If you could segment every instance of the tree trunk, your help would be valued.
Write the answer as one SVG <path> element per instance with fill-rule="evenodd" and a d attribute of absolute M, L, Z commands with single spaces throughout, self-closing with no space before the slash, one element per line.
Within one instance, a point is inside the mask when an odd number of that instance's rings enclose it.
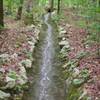
<path fill-rule="evenodd" d="M 27 0 L 26 4 L 27 2 L 26 6 L 26 10 L 29 14 L 32 10 L 33 6 L 33 0 Z M 36 2 L 35 0 L 34 2 Z"/>
<path fill-rule="evenodd" d="M 16 19 L 19 20 L 21 19 L 22 13 L 23 4 L 24 0 L 20 0 L 20 6 L 19 6 Z"/>
<path fill-rule="evenodd" d="M 4 23 L 3 18 L 4 20 L 3 9 L 3 0 L 0 0 L 0 28 L 4 27 Z"/>
<path fill-rule="evenodd" d="M 54 5 L 54 0 L 50 0 L 51 4 L 50 2 L 51 10 L 52 11 L 53 11 Z"/>
<path fill-rule="evenodd" d="M 58 8 L 57 12 L 59 15 L 60 11 L 60 4 L 61 0 L 58 0 Z"/>

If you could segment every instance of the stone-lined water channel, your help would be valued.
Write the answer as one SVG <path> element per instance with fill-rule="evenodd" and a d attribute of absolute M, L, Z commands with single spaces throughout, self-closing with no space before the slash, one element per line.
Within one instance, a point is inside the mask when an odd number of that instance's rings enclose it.
<path fill-rule="evenodd" d="M 51 18 L 51 14 L 49 13 L 44 16 L 44 23 L 41 32 L 40 36 L 40 40 L 36 47 L 36 48 L 33 55 L 34 59 L 33 65 L 33 69 L 28 72 L 30 72 L 29 76 L 31 76 L 33 80 L 32 83 L 33 84 L 30 84 L 29 90 L 27 90 L 23 98 L 23 100 L 65 100 L 65 82 L 63 76 L 63 71 L 61 67 L 61 64 L 59 56 L 58 58 L 59 52 L 58 39 L 57 37 L 58 35 L 55 23 L 53 22 Z"/>

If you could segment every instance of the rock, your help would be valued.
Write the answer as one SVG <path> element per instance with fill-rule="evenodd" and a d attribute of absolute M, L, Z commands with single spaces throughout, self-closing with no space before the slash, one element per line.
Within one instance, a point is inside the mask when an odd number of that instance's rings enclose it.
<path fill-rule="evenodd" d="M 40 30 L 39 29 L 35 28 L 35 31 L 34 31 L 38 36 L 40 32 Z"/>
<path fill-rule="evenodd" d="M 37 27 L 36 26 L 32 24 L 30 27 L 33 28 Z"/>
<path fill-rule="evenodd" d="M 27 26 L 25 30 L 27 32 L 32 32 L 33 30 L 33 26 Z"/>
<path fill-rule="evenodd" d="M 64 37 L 65 37 L 65 34 L 60 34 L 58 37 L 60 40 Z"/>
<path fill-rule="evenodd" d="M 69 46 L 69 42 L 66 40 L 64 40 L 58 43 L 60 44 L 58 45 L 63 46 Z"/>
<path fill-rule="evenodd" d="M 62 48 L 60 52 L 61 54 L 65 54 L 66 56 L 66 53 L 70 51 L 70 46 L 68 45 L 64 45 L 66 46 L 61 45 L 60 47 Z"/>
<path fill-rule="evenodd" d="M 21 76 L 18 77 L 18 82 L 17 80 L 18 84 L 23 85 L 27 83 L 27 82 L 26 78 L 24 81 L 24 78 Z"/>
<path fill-rule="evenodd" d="M 67 44 L 62 48 L 65 49 L 71 49 L 69 44 Z"/>
<path fill-rule="evenodd" d="M 59 26 L 58 30 L 59 28 L 59 32 L 64 30 L 64 28 L 60 26 Z"/>
<path fill-rule="evenodd" d="M 4 81 L 4 77 L 2 73 L 0 73 L 0 88 L 6 85 L 6 82 Z"/>
<path fill-rule="evenodd" d="M 64 28 L 60 28 L 62 29 L 59 29 L 59 38 L 63 38 L 64 36 L 64 39 L 67 32 Z"/>
<path fill-rule="evenodd" d="M 79 69 L 75 68 L 73 70 L 73 75 L 75 78 L 78 74 L 79 75 L 80 72 Z"/>
<path fill-rule="evenodd" d="M 9 54 L 2 54 L 1 53 L 0 58 L 9 58 Z"/>
<path fill-rule="evenodd" d="M 5 87 L 2 89 L 11 89 L 15 87 L 16 83 L 15 81 L 9 81 Z"/>
<path fill-rule="evenodd" d="M 30 46 L 30 52 L 33 52 L 35 47 L 36 46 Z"/>
<path fill-rule="evenodd" d="M 31 37 L 32 42 L 36 43 L 36 39 L 33 37 Z"/>
<path fill-rule="evenodd" d="M 5 100 L 11 96 L 9 93 L 6 93 L 0 90 L 0 98 L 1 100 Z"/>
<path fill-rule="evenodd" d="M 59 34 L 66 34 L 68 32 L 66 30 L 62 30 L 62 32 L 61 30 Z"/>
<path fill-rule="evenodd" d="M 19 65 L 20 67 L 19 76 L 18 74 L 17 79 L 20 85 L 22 85 L 26 83 L 28 79 L 26 73 L 26 69 L 25 71 L 24 65 L 23 67 L 20 63 Z"/>
<path fill-rule="evenodd" d="M 56 11 L 54 11 L 51 13 L 52 17 L 56 15 Z"/>
<path fill-rule="evenodd" d="M 32 46 L 36 45 L 35 44 L 34 42 L 30 41 L 27 42 Z"/>
<path fill-rule="evenodd" d="M 6 79 L 6 83 L 8 84 L 0 88 L 5 89 L 10 89 L 14 88 L 16 84 L 15 79 L 12 78 L 7 76 Z"/>
<path fill-rule="evenodd" d="M 64 36 L 62 39 L 63 41 L 67 39 L 65 38 Z"/>
<path fill-rule="evenodd" d="M 16 94 L 14 95 L 13 100 L 22 100 L 23 96 L 23 91 L 22 93 Z"/>
<path fill-rule="evenodd" d="M 9 60 L 10 56 L 7 54 L 1 54 L 0 57 L 0 65 L 2 65 L 4 63 L 9 61 L 10 59 Z"/>
<path fill-rule="evenodd" d="M 42 27 L 42 25 L 40 24 L 36 25 L 39 27 Z"/>
<path fill-rule="evenodd" d="M 63 69 L 67 68 L 67 63 L 63 65 L 62 68 L 65 68 Z"/>
<path fill-rule="evenodd" d="M 36 28 L 34 32 L 35 32 L 35 37 L 38 41 L 39 40 L 39 36 L 40 30 Z"/>
<path fill-rule="evenodd" d="M 14 81 L 16 80 L 12 78 L 7 76 L 6 78 L 6 82 L 9 82 Z"/>
<path fill-rule="evenodd" d="M 9 57 L 13 58 L 11 59 L 14 59 L 18 57 L 18 55 L 19 54 L 15 53 Z"/>
<path fill-rule="evenodd" d="M 31 68 L 32 62 L 31 60 L 27 59 L 25 60 L 24 60 L 21 62 L 22 66 L 26 67 L 27 68 Z"/>
<path fill-rule="evenodd" d="M 4 68 L 0 68 L 0 73 L 5 73 L 5 69 Z"/>
<path fill-rule="evenodd" d="M 68 28 L 72 27 L 73 26 L 67 23 L 66 26 Z"/>

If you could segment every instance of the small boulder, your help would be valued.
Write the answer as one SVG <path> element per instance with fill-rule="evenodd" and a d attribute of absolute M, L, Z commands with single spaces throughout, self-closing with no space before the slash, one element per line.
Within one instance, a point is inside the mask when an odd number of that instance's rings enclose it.
<path fill-rule="evenodd" d="M 14 88 L 16 84 L 15 79 L 11 78 L 12 77 L 7 76 L 5 81 L 6 81 L 7 84 L 4 86 L 0 88 L 4 89 L 10 89 Z"/>
<path fill-rule="evenodd" d="M 23 67 L 25 66 L 23 66 L 20 64 L 19 63 L 20 68 L 19 75 L 17 77 L 18 83 L 21 85 L 25 84 L 27 82 L 28 78 L 27 79 L 26 69 Z"/>
<path fill-rule="evenodd" d="M 60 42 L 59 41 L 59 45 L 63 46 L 68 45 L 69 45 L 69 42 L 65 40 L 64 40 Z"/>
<path fill-rule="evenodd" d="M 0 90 L 0 100 L 5 100 L 11 96 L 9 93 L 6 93 Z"/>
<path fill-rule="evenodd" d="M 7 54 L 1 54 L 0 57 L 0 65 L 2 65 L 4 63 L 9 61 L 10 59 L 9 60 L 10 56 Z"/>
<path fill-rule="evenodd" d="M 22 61 L 21 62 L 22 66 L 24 66 L 26 68 L 31 68 L 32 62 L 31 60 L 27 59 Z"/>
<path fill-rule="evenodd" d="M 35 44 L 34 42 L 30 41 L 27 42 L 32 46 L 36 45 Z"/>
<path fill-rule="evenodd" d="M 73 71 L 73 75 L 74 77 L 78 76 L 80 72 L 78 68 L 74 68 Z"/>
<path fill-rule="evenodd" d="M 9 57 L 13 58 L 11 59 L 14 59 L 18 57 L 18 55 L 19 54 L 15 53 Z"/>
<path fill-rule="evenodd" d="M 66 30 L 62 30 L 62 32 L 61 30 L 59 34 L 66 34 L 68 32 Z"/>
<path fill-rule="evenodd" d="M 9 54 L 2 54 L 1 53 L 0 58 L 9 58 Z"/>

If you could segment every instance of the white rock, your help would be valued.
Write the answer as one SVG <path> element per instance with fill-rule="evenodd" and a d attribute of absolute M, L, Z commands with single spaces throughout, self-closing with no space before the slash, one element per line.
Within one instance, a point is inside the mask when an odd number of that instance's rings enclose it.
<path fill-rule="evenodd" d="M 11 59 L 12 57 L 13 59 L 18 57 L 18 54 L 17 53 L 13 53 L 15 54 L 11 55 Z"/>
<path fill-rule="evenodd" d="M 15 79 L 12 78 L 7 76 L 6 79 L 7 85 L 1 88 L 5 89 L 9 89 L 14 88 L 14 87 L 16 84 Z"/>
<path fill-rule="evenodd" d="M 73 70 L 73 75 L 75 78 L 78 74 L 79 75 L 80 72 L 79 69 L 75 68 Z"/>
<path fill-rule="evenodd" d="M 0 99 L 5 100 L 11 96 L 9 93 L 6 93 L 0 90 Z"/>
<path fill-rule="evenodd" d="M 66 45 L 62 48 L 66 49 L 70 48 L 70 45 L 68 44 Z"/>
<path fill-rule="evenodd" d="M 9 54 L 2 54 L 1 53 L 0 58 L 9 58 Z"/>
<path fill-rule="evenodd" d="M 5 71 L 5 69 L 4 68 L 0 68 L 0 72 L 4 73 Z"/>
<path fill-rule="evenodd" d="M 66 40 L 65 36 L 64 38 L 63 36 L 62 40 Z"/>
<path fill-rule="evenodd" d="M 58 30 L 59 28 L 59 32 L 64 30 L 64 28 L 60 26 L 59 26 Z"/>
<path fill-rule="evenodd" d="M 36 46 L 30 46 L 30 52 L 33 52 L 35 47 Z"/>
<path fill-rule="evenodd" d="M 32 41 L 32 42 L 36 43 L 36 39 L 33 37 L 31 37 Z"/>
<path fill-rule="evenodd" d="M 9 54 L 1 54 L 0 57 L 1 60 L 4 61 L 9 61 L 10 59 L 8 58 L 10 58 Z"/>
<path fill-rule="evenodd" d="M 67 24 L 66 23 L 66 27 L 69 28 L 73 25 Z"/>
<path fill-rule="evenodd" d="M 38 35 L 39 35 L 40 31 L 40 30 L 36 28 L 34 32 Z"/>
<path fill-rule="evenodd" d="M 22 66 L 26 67 L 27 68 L 31 68 L 32 62 L 30 59 L 25 59 L 27 60 L 24 60 L 21 62 Z"/>
<path fill-rule="evenodd" d="M 35 28 L 35 24 L 34 26 L 33 24 L 29 27 L 34 28 Z"/>
<path fill-rule="evenodd" d="M 69 42 L 65 40 L 64 40 L 58 43 L 60 44 L 58 45 L 65 46 L 69 45 Z"/>
<path fill-rule="evenodd" d="M 64 34 L 68 32 L 66 30 L 62 30 L 62 32 L 61 30 L 59 34 Z"/>
<path fill-rule="evenodd" d="M 17 75 L 17 80 L 18 80 L 20 85 L 22 85 L 26 83 L 28 79 L 26 73 L 26 69 L 25 71 L 24 65 L 23 67 L 20 63 L 19 66 L 20 64 L 20 69 L 18 77 Z"/>
<path fill-rule="evenodd" d="M 64 68 L 66 68 L 68 64 L 67 63 L 62 66 Z"/>
<path fill-rule="evenodd" d="M 38 27 L 41 27 L 43 25 L 39 24 L 38 23 Z"/>
<path fill-rule="evenodd" d="M 11 89 L 15 87 L 16 83 L 15 81 L 9 81 L 5 87 L 3 88 L 7 89 Z"/>
<path fill-rule="evenodd" d="M 12 78 L 7 76 L 6 78 L 6 82 L 9 82 L 14 81 L 16 80 Z"/>
<path fill-rule="evenodd" d="M 27 26 L 25 30 L 28 31 L 33 31 L 33 24 L 31 28 L 31 26 Z"/>
<path fill-rule="evenodd" d="M 30 41 L 27 42 L 32 46 L 36 45 L 35 44 L 34 42 Z"/>

